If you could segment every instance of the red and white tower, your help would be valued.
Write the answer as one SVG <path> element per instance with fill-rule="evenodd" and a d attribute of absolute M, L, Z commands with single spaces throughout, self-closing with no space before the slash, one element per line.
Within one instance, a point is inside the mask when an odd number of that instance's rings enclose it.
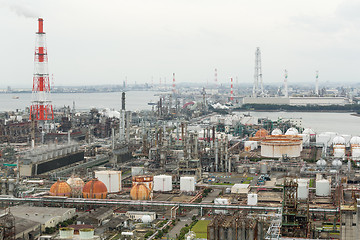
<path fill-rule="evenodd" d="M 175 73 L 173 73 L 173 85 L 172 83 L 173 90 L 172 88 L 173 91 L 174 96 L 176 94 L 176 90 L 175 77 Z"/>
<path fill-rule="evenodd" d="M 33 78 L 32 99 L 32 104 L 30 108 L 30 120 L 33 118 L 39 121 L 39 125 L 43 127 L 46 122 L 54 119 L 53 109 L 50 98 L 50 85 L 48 69 L 48 60 L 46 44 L 46 35 L 43 29 L 43 19 L 39 17 L 38 22 L 38 32 L 36 32 L 35 54 L 34 59 L 34 74 Z"/>
<path fill-rule="evenodd" d="M 218 78 L 217 69 L 215 68 L 214 78 L 215 82 L 216 87 L 218 83 Z"/>

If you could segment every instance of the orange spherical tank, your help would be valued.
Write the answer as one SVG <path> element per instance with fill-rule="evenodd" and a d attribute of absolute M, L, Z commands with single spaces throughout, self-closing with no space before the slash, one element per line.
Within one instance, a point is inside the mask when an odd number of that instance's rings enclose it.
<path fill-rule="evenodd" d="M 88 198 L 105 199 L 107 195 L 107 188 L 105 184 L 97 179 L 98 178 L 95 178 L 85 184 L 83 188 L 82 193 L 84 198 Z"/>
<path fill-rule="evenodd" d="M 130 196 L 132 200 L 149 200 L 151 195 L 151 191 L 146 185 L 141 183 L 136 183 L 138 184 L 134 184 L 130 192 Z"/>
<path fill-rule="evenodd" d="M 58 181 L 51 186 L 50 191 L 50 195 L 53 196 L 63 196 L 70 197 L 72 192 L 72 190 L 70 186 L 67 182 L 58 180 Z"/>
<path fill-rule="evenodd" d="M 269 135 L 268 131 L 262 128 L 263 129 L 258 130 L 255 135 L 255 137 L 264 137 Z"/>

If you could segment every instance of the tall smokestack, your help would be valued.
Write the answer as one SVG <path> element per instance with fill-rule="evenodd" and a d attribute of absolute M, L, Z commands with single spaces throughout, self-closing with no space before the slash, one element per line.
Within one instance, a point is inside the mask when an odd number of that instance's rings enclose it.
<path fill-rule="evenodd" d="M 38 32 L 36 32 L 36 41 L 35 48 L 34 67 L 33 84 L 32 93 L 32 104 L 30 108 L 30 120 L 33 118 L 39 121 L 39 125 L 44 129 L 46 122 L 50 120 L 54 120 L 53 109 L 51 102 L 49 98 L 50 90 L 50 85 L 48 69 L 48 61 L 46 43 L 46 35 L 43 29 L 43 19 L 39 17 L 38 22 Z"/>
<path fill-rule="evenodd" d="M 233 101 L 233 78 L 231 78 L 231 87 L 230 96 L 230 100 Z"/>
<path fill-rule="evenodd" d="M 173 86 L 172 84 L 173 90 L 173 94 L 175 95 L 176 94 L 176 90 L 175 79 L 175 73 L 173 73 Z"/>
<path fill-rule="evenodd" d="M 122 110 L 125 110 L 125 92 L 122 92 Z"/>

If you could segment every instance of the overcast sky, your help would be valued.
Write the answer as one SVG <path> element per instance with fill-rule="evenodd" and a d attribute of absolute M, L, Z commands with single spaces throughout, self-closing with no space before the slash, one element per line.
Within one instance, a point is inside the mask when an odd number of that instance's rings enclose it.
<path fill-rule="evenodd" d="M 284 68 L 288 70 L 288 84 L 299 82 L 313 83 L 315 79 L 315 71 L 319 70 L 320 83 L 328 82 L 360 82 L 360 1 L 322 0 L 159 0 L 26 0 L 0 0 L 1 62 L 1 79 L 0 86 L 32 87 L 34 45 L 37 28 L 37 17 L 44 17 L 44 30 L 47 34 L 47 41 L 49 60 L 49 72 L 54 75 L 54 82 L 57 86 L 70 85 L 121 84 L 127 75 L 128 83 L 150 83 L 153 75 L 154 83 L 158 83 L 160 77 L 170 85 L 172 72 L 176 72 L 176 82 L 214 82 L 214 69 L 218 68 L 218 78 L 221 83 L 229 83 L 229 77 L 238 77 L 239 84 L 253 82 L 255 54 L 256 47 L 260 47 L 262 56 L 263 83 L 283 83 Z"/>

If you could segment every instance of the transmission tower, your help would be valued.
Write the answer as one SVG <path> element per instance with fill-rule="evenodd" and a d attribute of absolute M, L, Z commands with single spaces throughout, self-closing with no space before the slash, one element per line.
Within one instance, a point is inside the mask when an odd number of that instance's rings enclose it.
<path fill-rule="evenodd" d="M 255 67 L 254 78 L 253 93 L 253 97 L 257 97 L 258 95 L 262 95 L 264 94 L 263 87 L 261 63 L 261 54 L 260 49 L 258 46 L 255 53 Z"/>
<path fill-rule="evenodd" d="M 316 82 L 315 91 L 315 95 L 319 95 L 319 82 L 318 84 L 319 71 L 316 71 Z"/>
<path fill-rule="evenodd" d="M 288 86 L 287 82 L 288 74 L 287 70 L 285 68 L 284 79 L 284 96 L 287 97 L 288 97 Z"/>

